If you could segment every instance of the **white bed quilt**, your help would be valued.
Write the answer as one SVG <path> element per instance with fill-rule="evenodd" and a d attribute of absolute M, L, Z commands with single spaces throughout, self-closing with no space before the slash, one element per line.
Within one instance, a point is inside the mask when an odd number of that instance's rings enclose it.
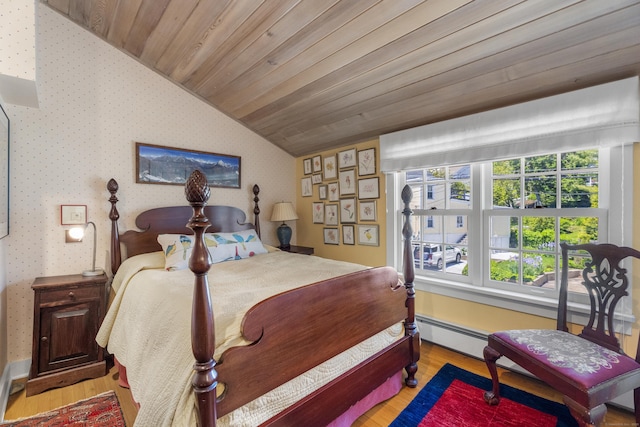
<path fill-rule="evenodd" d="M 98 343 L 116 356 L 120 363 L 127 367 L 127 375 L 133 397 L 140 405 L 135 426 L 171 426 L 176 427 L 196 425 L 195 400 L 191 385 L 194 359 L 191 350 L 191 308 L 194 277 L 191 270 L 165 271 L 162 251 L 133 257 L 123 262 L 111 286 L 116 293 L 97 336 Z M 224 351 L 232 346 L 247 344 L 240 335 L 241 321 L 249 308 L 268 297 L 293 288 L 364 269 L 361 265 L 277 251 L 241 260 L 213 264 L 208 276 L 215 319 L 216 348 L 214 356 L 217 360 Z M 304 396 L 342 374 L 346 369 L 362 361 L 401 337 L 403 333 L 402 325 L 398 324 L 297 378 L 218 420 L 220 426 L 255 426 L 267 420 Z"/>

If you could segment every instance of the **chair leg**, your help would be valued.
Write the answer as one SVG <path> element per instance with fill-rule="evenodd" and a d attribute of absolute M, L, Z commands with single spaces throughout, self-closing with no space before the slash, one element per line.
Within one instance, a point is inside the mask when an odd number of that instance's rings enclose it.
<path fill-rule="evenodd" d="M 607 411 L 606 405 L 602 404 L 590 409 L 587 408 L 579 404 L 566 396 L 563 396 L 563 401 L 569 409 L 571 414 L 578 423 L 579 427 L 597 427 L 601 426 Z"/>
<path fill-rule="evenodd" d="M 496 362 L 502 355 L 490 346 L 485 346 L 483 353 L 485 361 L 492 379 L 492 391 L 486 391 L 484 394 L 484 400 L 490 405 L 497 405 L 500 399 L 499 388 L 499 383 Z"/>

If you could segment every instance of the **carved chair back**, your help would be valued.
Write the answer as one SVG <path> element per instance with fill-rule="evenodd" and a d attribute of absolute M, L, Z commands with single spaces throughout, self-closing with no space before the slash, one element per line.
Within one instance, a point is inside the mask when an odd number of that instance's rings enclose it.
<path fill-rule="evenodd" d="M 611 244 L 592 244 L 570 245 L 562 242 L 561 246 L 562 258 L 562 273 L 560 287 L 560 297 L 558 307 L 557 329 L 567 331 L 567 297 L 569 286 L 570 256 L 587 258 L 581 273 L 581 283 L 586 289 L 590 304 L 590 310 L 589 319 L 579 336 L 612 350 L 622 353 L 620 343 L 615 334 L 614 323 L 614 312 L 621 298 L 628 295 L 629 279 L 627 275 L 627 268 L 623 267 L 622 262 L 626 258 L 631 257 L 640 259 L 640 252 L 632 248 L 618 246 Z"/>

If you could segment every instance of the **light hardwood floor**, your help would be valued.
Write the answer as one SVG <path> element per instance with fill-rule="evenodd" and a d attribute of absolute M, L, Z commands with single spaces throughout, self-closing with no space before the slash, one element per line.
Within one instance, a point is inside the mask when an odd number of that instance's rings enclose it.
<path fill-rule="evenodd" d="M 87 380 L 71 386 L 52 390 L 33 396 L 26 397 L 24 390 L 10 397 L 5 416 L 7 420 L 28 416 L 49 410 L 111 390 L 115 390 L 122 407 L 127 426 L 133 426 L 137 411 L 132 402 L 130 391 L 117 386 L 117 372 L 114 367 L 106 376 L 92 380 Z M 475 359 L 424 341 L 421 346 L 421 358 L 419 362 L 418 373 L 419 386 L 414 389 L 405 387 L 393 398 L 374 407 L 354 423 L 353 427 L 364 426 L 371 427 L 388 426 L 416 395 L 421 388 L 433 377 L 444 364 L 450 363 L 477 374 L 488 377 L 487 368 L 482 360 Z M 546 386 L 541 382 L 526 376 L 500 369 L 501 382 L 552 400 L 561 401 L 561 396 Z M 605 419 L 605 426 L 636 426 L 632 413 L 611 406 Z"/>

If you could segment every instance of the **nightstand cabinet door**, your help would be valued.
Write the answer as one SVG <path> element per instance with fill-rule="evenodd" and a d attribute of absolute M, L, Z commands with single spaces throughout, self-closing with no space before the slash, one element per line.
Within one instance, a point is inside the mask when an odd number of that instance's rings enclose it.
<path fill-rule="evenodd" d="M 36 278 L 32 286 L 34 293 L 34 321 L 32 359 L 30 374 L 26 387 L 26 395 L 30 396 L 52 388 L 67 386 L 85 379 L 101 377 L 107 373 L 103 350 L 98 345 L 95 338 L 106 311 L 107 291 L 105 275 L 85 277 L 77 275 Z"/>
<path fill-rule="evenodd" d="M 98 360 L 98 346 L 95 340 L 97 330 L 101 299 L 95 299 L 90 301 L 53 307 L 43 307 L 40 312 L 39 373 L 65 368 Z"/>

